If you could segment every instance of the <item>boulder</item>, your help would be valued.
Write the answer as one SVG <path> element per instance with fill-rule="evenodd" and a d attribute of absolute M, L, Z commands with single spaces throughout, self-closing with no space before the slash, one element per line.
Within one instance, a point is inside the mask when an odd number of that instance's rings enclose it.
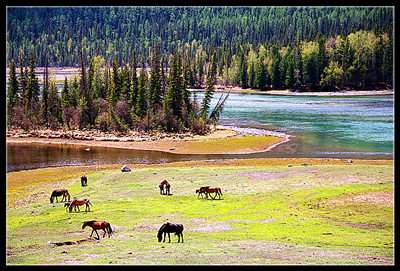
<path fill-rule="evenodd" d="M 124 165 L 121 169 L 122 172 L 129 172 L 132 170 L 126 165 Z"/>

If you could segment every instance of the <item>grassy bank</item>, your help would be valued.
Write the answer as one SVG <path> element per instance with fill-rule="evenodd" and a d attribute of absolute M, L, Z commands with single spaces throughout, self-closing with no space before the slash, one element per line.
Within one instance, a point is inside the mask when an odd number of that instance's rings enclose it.
<path fill-rule="evenodd" d="M 48 198 L 51 192 L 48 186 L 35 200 L 24 204 L 7 206 L 7 263 L 12 264 L 175 264 L 394 264 L 393 191 L 393 164 L 387 162 L 366 165 L 356 162 L 350 164 L 339 160 L 308 160 L 308 166 L 302 166 L 293 160 L 282 160 L 280 166 L 277 159 L 256 159 L 247 165 L 239 160 L 218 163 L 208 162 L 192 162 L 176 163 L 160 166 L 134 167 L 131 173 L 121 173 L 116 165 L 87 172 L 89 186 L 81 188 L 79 180 L 82 168 L 53 168 L 51 172 L 60 176 L 59 184 L 51 181 L 52 187 L 61 186 L 67 188 L 73 197 L 89 196 L 93 204 L 92 212 L 66 213 L 61 203 L 50 204 Z M 112 237 L 99 240 L 88 239 L 91 229 L 81 229 L 81 222 L 94 219 L 109 221 L 116 233 Z M 184 227 L 184 243 L 177 243 L 177 237 L 171 234 L 171 243 L 157 243 L 156 235 L 159 227 L 166 221 L 182 223 Z M 223 196 L 221 200 L 196 199 L 195 189 L 207 185 L 216 185 L 222 188 Z M 43 169 L 7 174 L 16 188 L 18 176 L 29 173 L 32 178 L 42 179 L 51 173 Z M 171 196 L 159 195 L 158 184 L 165 178 L 171 183 Z M 10 185 L 6 196 L 18 200 L 23 195 L 12 190 Z M 57 246 L 51 243 L 84 240 L 80 244 Z M 28 185 L 23 191 L 30 190 Z M 294 167 L 287 167 L 288 162 Z"/>

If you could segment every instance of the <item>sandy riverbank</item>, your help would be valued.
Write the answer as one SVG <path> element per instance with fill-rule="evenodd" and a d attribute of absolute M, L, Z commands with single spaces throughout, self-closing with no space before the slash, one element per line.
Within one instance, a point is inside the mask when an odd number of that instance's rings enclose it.
<path fill-rule="evenodd" d="M 335 92 L 293 92 L 289 90 L 274 90 L 262 91 L 254 89 L 245 89 L 238 87 L 229 87 L 217 86 L 215 92 L 226 92 L 237 93 L 252 94 L 269 95 L 280 96 L 278 95 L 291 96 L 318 96 L 322 97 L 349 96 L 381 96 L 394 95 L 394 90 L 383 90 L 385 89 L 377 90 L 346 90 Z M 193 91 L 203 91 L 203 89 L 197 89 Z"/>
<path fill-rule="evenodd" d="M 130 131 L 124 135 L 119 135 L 93 130 L 87 131 L 53 130 L 35 130 L 28 132 L 18 129 L 12 129 L 7 131 L 7 142 L 16 143 L 38 143 L 61 144 L 73 144 L 91 147 L 107 147 L 137 150 L 143 150 L 160 151 L 179 154 L 246 154 L 267 151 L 278 145 L 289 141 L 290 136 L 285 134 L 262 130 L 219 126 L 208 134 L 203 136 L 188 133 L 182 134 L 170 134 L 157 132 L 151 133 L 142 133 L 135 131 Z"/>

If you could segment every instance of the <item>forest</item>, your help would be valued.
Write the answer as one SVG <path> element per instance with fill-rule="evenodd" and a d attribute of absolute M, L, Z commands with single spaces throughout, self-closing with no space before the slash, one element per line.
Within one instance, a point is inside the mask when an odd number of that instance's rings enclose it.
<path fill-rule="evenodd" d="M 240 8 L 235 7 L 100 7 L 77 8 L 7 8 L 7 55 L 10 71 L 8 90 L 8 125 L 27 128 L 38 126 L 76 128 L 95 127 L 99 129 L 123 131 L 131 129 L 179 131 L 188 130 L 197 133 L 206 133 L 206 124 L 216 123 L 223 108 L 223 98 L 213 110 L 209 104 L 216 84 L 225 87 L 234 86 L 264 90 L 273 89 L 289 89 L 293 91 L 334 91 L 344 89 L 360 89 L 393 88 L 393 7 L 321 7 L 317 8 L 291 7 Z M 80 75 L 69 81 L 65 79 L 61 96 L 57 94 L 57 89 L 46 71 L 41 91 L 35 71 L 35 66 L 51 67 L 64 66 L 80 67 Z M 197 103 L 188 90 L 190 88 L 206 88 L 205 97 L 201 103 Z"/>

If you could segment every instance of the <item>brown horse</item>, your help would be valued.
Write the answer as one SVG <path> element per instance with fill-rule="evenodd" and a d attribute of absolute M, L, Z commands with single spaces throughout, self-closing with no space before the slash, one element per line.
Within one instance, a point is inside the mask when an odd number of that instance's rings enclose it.
<path fill-rule="evenodd" d="M 182 234 L 183 229 L 184 229 L 182 224 L 177 224 L 166 222 L 168 223 L 163 224 L 159 230 L 157 235 L 158 241 L 159 242 L 161 242 L 162 238 L 162 234 L 164 233 L 164 238 L 163 242 L 165 242 L 165 237 L 168 232 L 169 242 L 171 242 L 170 237 L 170 232 L 175 232 L 175 235 L 178 235 L 178 244 L 180 241 L 180 235 L 182 238 L 182 242 L 184 242 L 183 239 L 183 232 Z"/>
<path fill-rule="evenodd" d="M 98 237 L 98 241 L 100 239 L 99 235 L 97 231 L 98 229 L 102 229 L 104 232 L 103 239 L 108 232 L 108 238 L 113 232 L 109 222 L 103 221 L 99 221 L 91 220 L 93 221 L 89 221 L 83 222 L 82 230 L 83 229 L 87 226 L 93 227 L 91 228 L 93 229 L 90 236 L 90 238 L 95 231 Z"/>
<path fill-rule="evenodd" d="M 166 181 L 168 180 L 165 180 L 163 181 L 159 184 L 160 192 L 161 195 L 170 195 L 170 189 L 171 185 Z M 165 194 L 164 191 L 164 184 L 165 186 Z"/>
<path fill-rule="evenodd" d="M 196 190 L 196 193 L 205 193 L 206 197 L 207 198 L 208 198 L 208 194 L 210 194 L 210 197 L 213 199 L 215 199 L 218 194 L 219 198 L 219 200 L 222 195 L 223 197 L 221 189 L 218 187 L 201 187 L 200 189 Z M 215 193 L 215 195 L 213 198 L 210 193 Z"/>
<path fill-rule="evenodd" d="M 79 212 L 80 212 L 79 206 L 86 204 L 85 212 L 90 211 L 89 203 L 91 205 L 92 205 L 89 198 L 85 197 L 83 198 L 79 198 L 79 199 L 75 197 L 73 201 L 70 203 L 69 208 L 69 212 L 71 212 L 73 207 L 74 207 L 76 212 L 76 207 L 77 207 Z"/>
<path fill-rule="evenodd" d="M 70 196 L 69 192 L 65 189 L 56 189 L 58 190 L 54 190 L 51 195 L 50 199 L 50 203 L 53 203 L 54 201 L 54 196 L 56 199 L 58 203 L 58 198 L 59 196 L 63 196 L 61 202 L 68 197 L 68 201 L 70 201 Z"/>
<path fill-rule="evenodd" d="M 205 194 L 207 198 L 207 192 L 205 190 L 206 188 L 210 188 L 208 187 L 200 187 L 200 189 L 196 189 L 196 195 L 198 192 L 198 199 L 200 195 L 201 195 L 203 199 L 203 194 Z"/>

